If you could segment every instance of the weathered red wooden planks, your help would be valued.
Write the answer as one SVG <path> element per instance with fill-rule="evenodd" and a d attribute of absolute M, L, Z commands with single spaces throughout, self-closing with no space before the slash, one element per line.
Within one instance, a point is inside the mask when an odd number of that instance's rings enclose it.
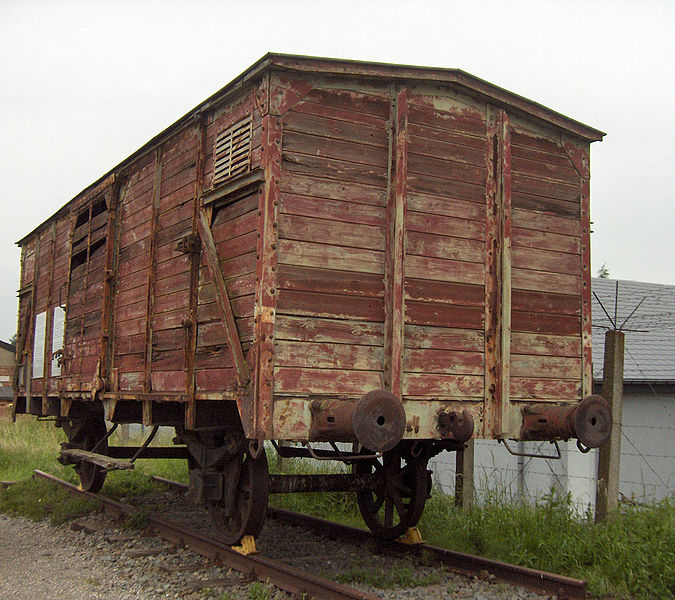
<path fill-rule="evenodd" d="M 478 434 L 501 435 L 513 420 L 511 401 L 573 401 L 590 387 L 590 300 L 587 142 L 514 112 L 502 100 L 494 104 L 453 84 L 360 78 L 288 70 L 266 72 L 230 95 L 204 105 L 202 112 L 164 135 L 112 176 L 87 190 L 48 227 L 43 227 L 22 245 L 22 292 L 19 310 L 24 372 L 29 365 L 36 312 L 46 312 L 46 345 L 51 344 L 53 306 L 68 303 L 64 371 L 62 378 L 29 377 L 27 395 L 55 395 L 59 390 L 76 394 L 166 392 L 187 399 L 186 425 L 195 427 L 200 399 L 237 399 L 248 437 L 273 437 L 274 397 L 359 397 L 366 391 L 384 386 L 429 411 L 448 401 L 483 402 Z M 214 145 L 219 133 L 248 118 L 252 131 L 241 178 L 213 186 Z M 144 418 L 152 420 L 152 407 L 144 403 Z M 52 368 L 49 357 L 42 355 L 44 369 Z"/>
<path fill-rule="evenodd" d="M 277 367 L 274 373 L 274 391 L 280 394 L 315 394 L 360 397 L 364 390 L 380 389 L 384 385 L 382 372 L 339 369 L 300 368 L 292 367 Z"/>

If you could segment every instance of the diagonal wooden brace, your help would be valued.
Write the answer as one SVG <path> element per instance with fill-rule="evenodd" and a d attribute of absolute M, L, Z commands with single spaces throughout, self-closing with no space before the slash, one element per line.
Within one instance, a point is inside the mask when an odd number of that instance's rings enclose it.
<path fill-rule="evenodd" d="M 220 262 L 207 215 L 204 210 L 200 208 L 199 219 L 200 235 L 205 248 L 207 265 L 216 291 L 217 303 L 221 312 L 229 349 L 235 370 L 238 385 L 243 388 L 250 380 L 249 370 L 245 360 L 225 282 L 221 269 Z"/>

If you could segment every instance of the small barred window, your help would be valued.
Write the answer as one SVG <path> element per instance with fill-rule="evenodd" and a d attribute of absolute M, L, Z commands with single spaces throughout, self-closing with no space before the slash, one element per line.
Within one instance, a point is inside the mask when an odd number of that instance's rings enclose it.
<path fill-rule="evenodd" d="M 214 169 L 213 180 L 214 184 L 247 172 L 250 168 L 252 125 L 251 117 L 249 116 L 219 134 L 214 147 Z"/>

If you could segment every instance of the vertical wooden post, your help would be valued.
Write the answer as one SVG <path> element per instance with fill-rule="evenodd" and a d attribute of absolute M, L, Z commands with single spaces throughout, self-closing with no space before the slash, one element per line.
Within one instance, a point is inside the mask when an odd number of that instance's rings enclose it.
<path fill-rule="evenodd" d="M 130 439 L 130 426 L 128 423 L 125 423 L 121 424 L 118 431 L 119 431 L 119 438 L 121 442 L 128 442 Z"/>
<path fill-rule="evenodd" d="M 273 437 L 274 380 L 275 346 L 274 338 L 276 317 L 277 289 L 278 219 L 280 192 L 282 143 L 282 116 L 262 110 L 262 154 L 261 163 L 265 175 L 264 184 L 259 197 L 258 216 L 258 236 L 256 274 L 256 290 L 254 331 L 257 350 L 257 368 L 254 376 L 253 415 L 253 431 L 249 433 L 250 424 L 245 422 L 244 427 L 248 437 L 255 437 L 260 440 L 266 437 Z"/>
<path fill-rule="evenodd" d="M 484 395 L 485 417 L 483 428 L 489 437 L 507 437 L 513 425 L 507 422 L 509 411 L 511 312 L 511 161 L 510 122 L 508 114 L 502 109 L 488 106 L 486 160 L 486 225 L 485 314 L 485 387 Z"/>
<path fill-rule="evenodd" d="M 609 439 L 599 450 L 598 478 L 595 519 L 597 523 L 604 520 L 609 513 L 617 509 L 618 502 L 620 467 L 623 383 L 624 350 L 625 334 L 619 330 L 608 330 L 605 335 L 604 364 L 602 394 L 609 404 L 612 416 L 612 431 Z"/>
<path fill-rule="evenodd" d="M 148 285 L 146 303 L 145 339 L 146 340 L 144 362 L 144 375 L 143 392 L 148 393 L 152 391 L 152 357 L 153 325 L 155 298 L 156 254 L 156 242 L 160 210 L 160 206 L 163 160 L 163 149 L 160 145 L 155 152 L 152 212 L 150 227 L 148 257 Z M 145 401 L 143 410 L 144 418 L 144 424 L 148 425 L 152 424 L 145 419 L 150 417 L 150 404 Z"/>
<path fill-rule="evenodd" d="M 467 444 L 465 450 L 456 452 L 455 502 L 455 505 L 465 510 L 470 510 L 474 503 L 475 492 L 474 479 L 474 441 L 472 438 Z"/>
<path fill-rule="evenodd" d="M 128 175 L 125 182 L 123 176 L 114 180 L 109 191 L 108 206 L 108 223 L 106 237 L 106 260 L 104 276 L 104 288 L 101 323 L 102 327 L 99 368 L 99 375 L 104 385 L 105 392 L 116 388 L 117 383 L 112 375 L 112 371 L 114 363 L 114 342 L 115 312 L 118 279 L 117 272 L 119 261 L 119 251 L 121 232 L 121 212 L 129 186 Z"/>
<path fill-rule="evenodd" d="M 54 262 L 56 251 L 56 219 L 51 224 L 51 231 L 49 257 L 49 278 L 47 294 L 47 310 L 45 330 L 45 347 L 43 359 L 43 381 L 41 414 L 44 415 L 48 414 L 48 385 L 51 374 L 51 353 L 53 333 L 53 323 L 54 309 L 52 305 L 53 299 L 54 269 Z"/>
<path fill-rule="evenodd" d="M 407 195 L 408 111 L 407 88 L 395 92 L 392 108 L 392 146 L 393 154 L 390 158 L 393 162 L 393 181 L 389 191 L 387 214 L 388 228 L 386 246 L 387 263 L 385 267 L 385 379 L 391 392 L 401 398 L 403 394 L 403 346 L 405 322 L 405 226 Z"/>
<path fill-rule="evenodd" d="M 500 138 L 499 142 L 500 178 L 498 185 L 499 195 L 498 200 L 499 204 L 501 255 L 499 261 L 499 271 L 498 278 L 501 283 L 499 304 L 500 336 L 500 349 L 499 353 L 501 364 L 499 404 L 496 408 L 494 432 L 499 432 L 500 437 L 504 437 L 511 430 L 512 424 L 508 422 L 510 397 L 511 325 L 511 303 L 512 287 L 511 274 L 512 252 L 511 248 L 512 228 L 511 171 L 511 150 L 510 119 L 506 111 L 501 110 L 499 128 Z"/>
<path fill-rule="evenodd" d="M 187 405 L 185 413 L 185 426 L 189 429 L 196 429 L 196 400 L 195 356 L 197 349 L 199 284 L 201 257 L 201 252 L 190 252 L 189 322 L 189 326 L 186 331 L 186 349 L 185 358 Z M 199 235 L 199 220 L 204 182 L 204 174 L 206 155 L 207 120 L 204 116 L 200 115 L 196 125 L 198 140 L 193 208 L 192 235 Z"/>

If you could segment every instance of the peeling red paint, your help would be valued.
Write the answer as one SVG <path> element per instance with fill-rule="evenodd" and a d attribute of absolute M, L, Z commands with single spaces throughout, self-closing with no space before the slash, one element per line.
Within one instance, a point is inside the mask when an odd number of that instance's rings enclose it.
<path fill-rule="evenodd" d="M 163 404 L 188 404 L 185 424 L 194 429 L 204 418 L 206 402 L 236 402 L 248 438 L 275 438 L 274 422 L 297 438 L 308 435 L 307 404 L 315 398 L 354 401 L 368 391 L 385 387 L 401 398 L 418 424 L 406 436 L 438 436 L 437 413 L 445 407 L 469 406 L 479 436 L 495 437 L 513 431 L 514 402 L 571 403 L 591 390 L 588 141 L 599 134 L 455 71 L 443 81 L 442 72 L 271 56 L 269 70 L 247 75 L 246 87 L 210 100 L 193 119 L 166 133 L 107 180 L 98 183 L 57 215 L 51 226 L 58 244 L 49 246 L 49 231 L 43 226 L 22 247 L 22 286 L 38 290 L 21 295 L 20 326 L 24 369 L 32 347 L 35 314 L 53 306 L 63 286 L 69 305 L 63 377 L 31 379 L 21 390 L 39 400 L 41 412 L 50 411 L 55 389 L 70 393 L 59 410 L 67 412 L 71 401 L 99 393 L 110 399 L 142 400 L 144 419 L 159 419 Z M 214 142 L 225 129 L 250 116 L 251 134 L 245 177 L 213 186 Z M 92 228 L 93 235 L 112 240 L 86 269 L 72 259 L 85 240 L 79 214 L 103 193 L 113 207 Z M 298 412 L 274 414 L 274 402 L 291 402 Z"/>

